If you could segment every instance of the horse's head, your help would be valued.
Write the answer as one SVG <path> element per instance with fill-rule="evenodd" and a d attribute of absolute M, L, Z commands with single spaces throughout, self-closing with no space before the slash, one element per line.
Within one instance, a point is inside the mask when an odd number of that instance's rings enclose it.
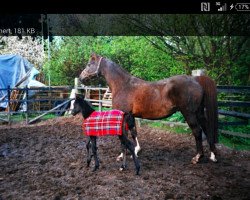
<path fill-rule="evenodd" d="M 84 99 L 85 98 L 84 95 L 80 94 L 76 94 L 75 100 L 73 106 L 73 110 L 72 108 L 71 114 L 74 116 L 79 113 L 81 112 L 84 118 L 87 118 L 93 111 L 94 113 L 94 110 L 91 105 L 92 104 Z"/>
<path fill-rule="evenodd" d="M 93 77 L 98 76 L 98 75 L 100 72 L 100 67 L 101 61 L 103 57 L 96 55 L 98 54 L 93 53 L 92 52 L 91 57 L 86 67 L 81 73 L 79 79 L 82 83 L 83 82 Z"/>
<path fill-rule="evenodd" d="M 73 110 L 72 108 L 71 114 L 74 116 L 82 111 L 82 107 L 81 105 L 84 100 L 84 96 L 80 94 L 76 94 L 76 96 L 73 106 Z"/>

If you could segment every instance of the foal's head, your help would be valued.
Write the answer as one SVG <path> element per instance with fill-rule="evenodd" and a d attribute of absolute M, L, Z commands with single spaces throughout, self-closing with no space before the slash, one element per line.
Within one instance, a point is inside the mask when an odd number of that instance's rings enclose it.
<path fill-rule="evenodd" d="M 86 67 L 82 72 L 83 73 L 81 73 L 79 78 L 81 82 L 86 81 L 86 80 L 98 75 L 100 72 L 100 65 L 103 57 L 96 55 L 98 54 L 93 53 L 92 52 L 91 57 Z"/>
<path fill-rule="evenodd" d="M 77 114 L 81 112 L 84 118 L 87 118 L 94 110 L 87 101 L 84 100 L 84 96 L 80 94 L 76 94 L 76 98 L 75 99 L 73 108 L 71 113 L 74 117 Z"/>

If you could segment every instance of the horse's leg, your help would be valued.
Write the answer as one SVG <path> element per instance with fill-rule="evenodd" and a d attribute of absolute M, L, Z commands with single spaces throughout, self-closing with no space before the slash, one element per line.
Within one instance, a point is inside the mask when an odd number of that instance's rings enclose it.
<path fill-rule="evenodd" d="M 91 141 L 90 137 L 88 137 L 86 146 L 87 152 L 87 167 L 89 167 L 91 160 L 91 159 L 93 155 L 91 154 L 90 153 L 90 149 L 92 145 L 91 146 Z"/>
<path fill-rule="evenodd" d="M 139 175 L 140 167 L 139 161 L 136 155 L 135 154 L 135 147 L 133 143 L 129 140 L 125 134 L 124 134 L 120 136 L 119 137 L 121 141 L 126 147 L 130 152 L 132 155 L 134 162 L 136 170 L 136 175 Z"/>
<path fill-rule="evenodd" d="M 137 138 L 137 134 L 136 127 L 134 127 L 134 128 L 130 130 L 131 134 L 135 144 L 135 154 L 138 158 L 138 153 L 141 149 L 139 142 Z M 117 161 L 123 160 L 125 155 L 123 151 L 122 152 L 117 158 Z"/>
<path fill-rule="evenodd" d="M 130 115 L 129 122 L 129 130 L 134 141 L 135 147 L 135 154 L 138 158 L 138 154 L 141 149 L 137 136 L 137 129 L 136 125 L 135 118 L 134 116 Z"/>
<path fill-rule="evenodd" d="M 133 114 L 126 116 L 125 117 L 125 121 L 127 122 L 128 126 L 128 128 L 131 134 L 135 144 L 135 153 L 138 158 L 138 152 L 141 150 L 139 142 L 137 138 L 137 131 L 136 127 L 135 118 L 131 115 Z M 124 159 L 124 153 L 122 150 L 122 153 L 118 156 L 116 160 L 119 161 L 123 159 Z"/>
<path fill-rule="evenodd" d="M 121 140 L 121 145 L 122 153 L 120 154 L 124 154 L 123 155 L 122 162 L 123 160 L 121 167 L 120 166 L 120 171 L 122 171 L 127 168 L 126 159 L 126 147 L 123 141 L 122 136 L 119 136 L 120 142 Z"/>
<path fill-rule="evenodd" d="M 97 154 L 97 147 L 96 140 L 96 136 L 90 136 L 92 150 L 95 161 L 95 165 L 93 171 L 96 171 L 99 167 L 99 162 Z"/>
<path fill-rule="evenodd" d="M 191 162 L 194 164 L 198 163 L 200 158 L 203 157 L 204 153 L 203 155 L 202 137 L 202 130 L 199 124 L 195 113 L 182 112 L 189 126 L 190 127 L 195 138 L 196 144 L 196 148 L 197 152 L 196 156 L 192 158 Z"/>
<path fill-rule="evenodd" d="M 135 146 L 135 154 L 138 158 L 138 153 L 141 149 L 139 142 L 137 138 L 137 133 L 136 124 L 130 131 L 133 139 L 136 145 Z"/>
<path fill-rule="evenodd" d="M 204 109 L 203 108 L 201 109 L 200 110 L 197 116 L 198 118 L 199 123 L 200 123 L 203 130 L 207 138 L 208 144 L 209 142 L 210 150 L 210 155 L 209 159 L 214 162 L 217 162 L 217 160 L 215 156 L 216 148 L 214 142 L 209 138 L 209 134 L 206 132 L 208 131 L 206 127 L 206 118 L 204 113 Z"/>

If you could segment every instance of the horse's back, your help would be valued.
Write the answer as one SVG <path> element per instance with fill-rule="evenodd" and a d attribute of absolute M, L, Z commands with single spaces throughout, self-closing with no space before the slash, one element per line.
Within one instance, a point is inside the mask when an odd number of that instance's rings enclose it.
<path fill-rule="evenodd" d="M 172 77 L 157 81 L 153 82 L 146 81 L 136 78 L 132 78 L 130 82 L 124 86 L 123 90 L 119 90 L 113 97 L 113 108 L 122 110 L 126 112 L 132 111 L 133 114 L 137 117 L 152 119 L 164 118 L 165 117 L 172 114 L 178 110 L 187 107 L 192 110 L 196 110 L 198 105 L 201 103 L 202 95 L 202 89 L 198 82 L 196 81 L 194 77 L 185 75 L 178 75 Z"/>

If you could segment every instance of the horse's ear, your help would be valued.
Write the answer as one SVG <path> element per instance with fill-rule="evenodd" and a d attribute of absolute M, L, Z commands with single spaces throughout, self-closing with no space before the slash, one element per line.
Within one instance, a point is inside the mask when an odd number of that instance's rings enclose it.
<path fill-rule="evenodd" d="M 91 56 L 91 60 L 95 60 L 93 61 L 97 60 L 97 54 L 93 52 L 92 52 Z"/>

